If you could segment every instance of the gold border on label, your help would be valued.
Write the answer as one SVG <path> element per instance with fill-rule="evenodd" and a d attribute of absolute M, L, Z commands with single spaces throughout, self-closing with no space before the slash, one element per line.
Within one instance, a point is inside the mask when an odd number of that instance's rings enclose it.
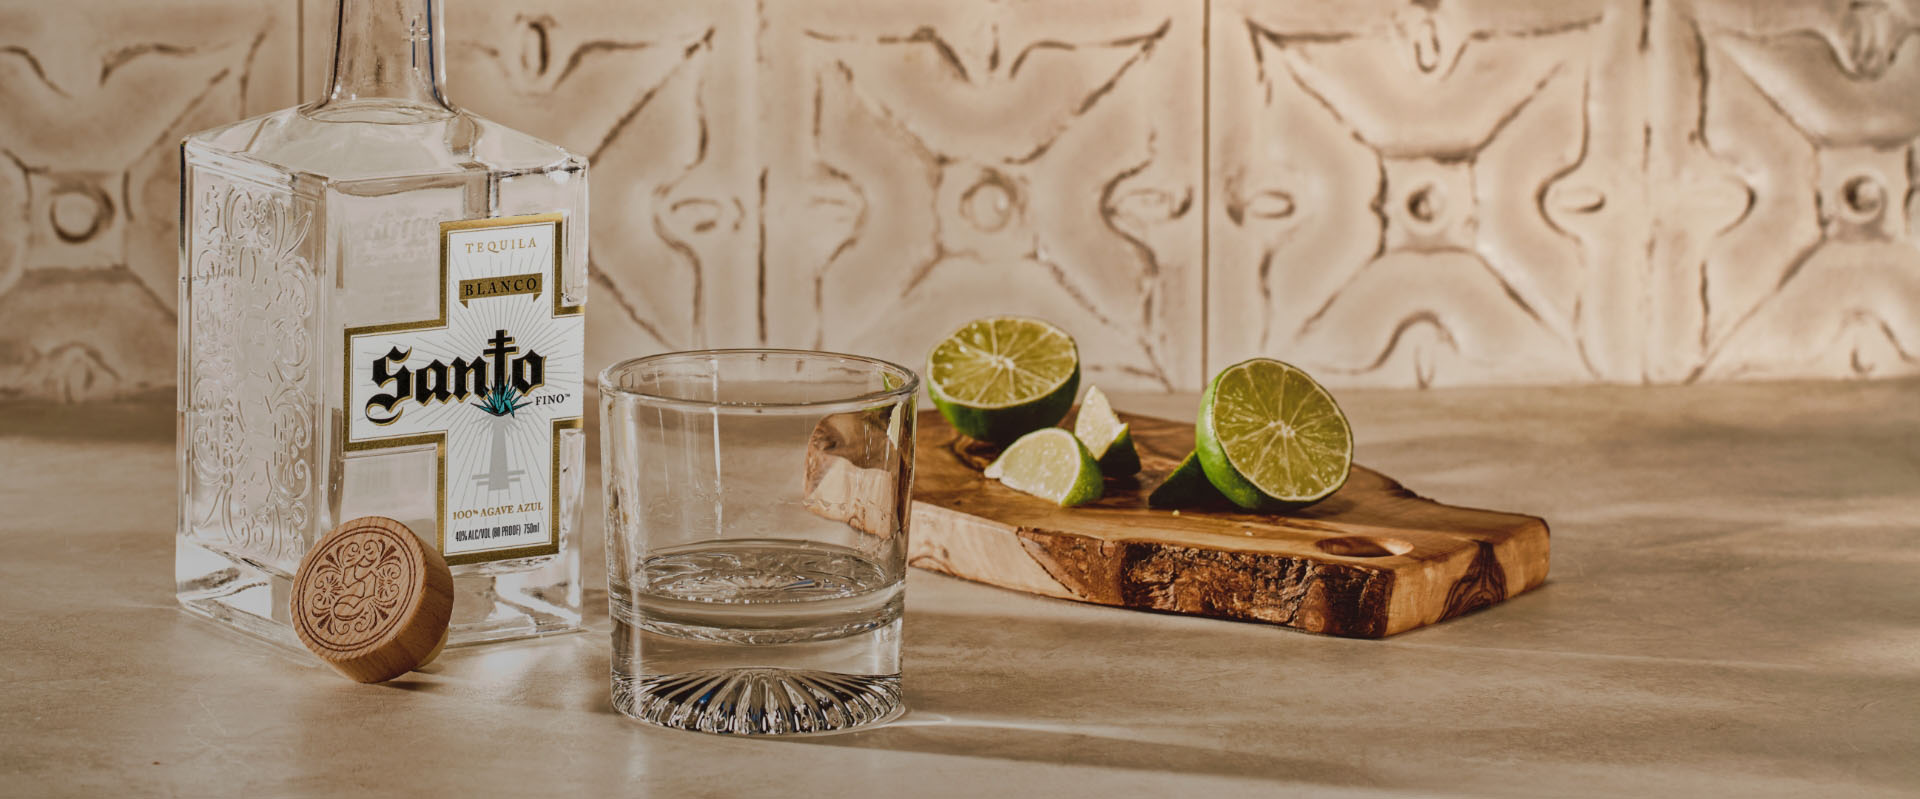
<path fill-rule="evenodd" d="M 351 441 L 351 389 L 353 370 L 351 342 L 354 336 L 444 328 L 448 317 L 448 238 L 452 231 L 549 223 L 555 225 L 552 269 L 553 317 L 580 315 L 583 307 L 562 304 L 562 278 L 568 226 L 564 212 L 440 222 L 439 293 L 439 314 L 437 319 L 347 328 L 343 336 L 342 415 L 340 442 L 343 453 L 433 445 L 436 451 L 436 544 L 450 566 L 558 554 L 560 529 L 560 432 L 564 429 L 582 430 L 582 417 L 555 418 L 552 423 L 552 461 L 549 534 L 545 544 L 446 555 L 447 516 L 446 503 L 446 432 Z"/>

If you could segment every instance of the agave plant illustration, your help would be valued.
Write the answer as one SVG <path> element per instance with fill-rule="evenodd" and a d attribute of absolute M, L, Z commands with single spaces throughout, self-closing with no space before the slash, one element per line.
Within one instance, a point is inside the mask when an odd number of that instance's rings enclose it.
<path fill-rule="evenodd" d="M 498 417 L 517 414 L 517 410 L 528 405 L 530 401 L 522 399 L 523 395 L 519 390 L 511 385 L 496 385 L 474 405 L 489 414 Z"/>

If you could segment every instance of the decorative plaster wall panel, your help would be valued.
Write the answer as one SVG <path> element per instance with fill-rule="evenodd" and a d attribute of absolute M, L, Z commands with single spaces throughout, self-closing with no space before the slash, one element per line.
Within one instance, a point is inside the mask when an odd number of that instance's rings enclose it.
<path fill-rule="evenodd" d="M 1695 229 L 1705 234 L 1696 249 L 1671 265 L 1681 286 L 1698 288 L 1699 303 L 1684 320 L 1698 330 L 1699 363 L 1686 377 L 1841 377 L 1920 372 L 1920 253 L 1915 246 L 1916 138 L 1920 128 L 1920 3 L 1844 0 L 1792 3 L 1721 2 L 1684 5 L 1674 27 L 1697 43 L 1692 70 L 1679 70 L 1676 92 L 1695 115 L 1684 157 L 1690 169 L 1715 176 L 1717 216 L 1699 219 Z"/>
<path fill-rule="evenodd" d="M 973 316 L 1020 313 L 1050 319 L 1076 335 L 1091 380 L 1114 388 L 1191 388 L 1200 378 L 1202 118 L 1202 5 L 1198 2 L 1067 0 L 1021 3 L 799 1 L 767 4 L 761 55 L 763 153 L 766 158 L 765 340 L 775 344 L 862 351 L 918 366 L 932 343 Z"/>
<path fill-rule="evenodd" d="M 1608 279 L 1635 266 L 1640 248 L 1630 239 L 1637 212 L 1635 90 L 1628 64 L 1640 4 L 1611 0 L 1534 4 L 1263 2 L 1259 0 L 1215 0 L 1212 20 L 1213 178 L 1210 337 L 1214 366 L 1261 354 L 1294 361 L 1334 383 L 1395 385 L 1635 379 L 1634 281 Z"/>
<path fill-rule="evenodd" d="M 106 399 L 167 387 L 173 383 L 178 264 L 179 140 L 190 132 L 288 105 L 295 100 L 297 21 L 295 0 L 194 0 L 168 3 L 9 3 L 0 6 L 0 218 L 0 395 L 67 400 Z"/>
<path fill-rule="evenodd" d="M 1195 389 L 1209 371 L 1258 353 L 1296 361 L 1336 386 L 1877 376 L 1920 373 L 1920 254 L 1915 250 L 1920 0 L 1351 0 L 779 0 L 463 0 L 450 6 L 450 94 L 478 112 L 594 157 L 592 368 L 616 357 L 686 347 L 765 344 L 855 350 L 916 364 L 933 339 L 973 315 L 1022 312 L 1058 321 L 1079 336 L 1091 380 L 1115 388 Z M 312 98 L 325 78 L 334 4 L 325 0 L 0 2 L 0 384 L 0 398 L 106 399 L 170 385 L 176 287 L 177 141 L 184 133 Z"/>

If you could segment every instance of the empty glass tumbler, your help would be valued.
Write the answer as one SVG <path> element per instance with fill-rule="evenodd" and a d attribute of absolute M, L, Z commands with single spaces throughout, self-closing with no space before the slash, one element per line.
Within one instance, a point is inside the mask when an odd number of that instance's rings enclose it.
<path fill-rule="evenodd" d="M 782 734 L 832 732 L 881 723 L 901 713 L 900 644 L 918 378 L 905 367 L 852 355 L 784 350 L 719 350 L 665 354 L 617 363 L 600 374 L 602 451 L 611 617 L 613 621 L 612 702 L 620 712 L 657 725 L 715 733 Z"/>

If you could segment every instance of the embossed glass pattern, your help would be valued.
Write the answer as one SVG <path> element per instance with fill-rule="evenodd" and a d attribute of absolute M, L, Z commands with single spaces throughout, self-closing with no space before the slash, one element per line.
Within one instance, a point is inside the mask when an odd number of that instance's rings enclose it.
<path fill-rule="evenodd" d="M 770 350 L 735 350 L 669 354 L 614 364 L 601 375 L 602 469 L 605 483 L 609 600 L 613 622 L 612 703 L 621 712 L 653 724 L 713 733 L 791 734 L 841 731 L 886 721 L 900 711 L 900 639 L 913 456 L 915 375 L 909 370 L 879 361 L 835 354 Z"/>
<path fill-rule="evenodd" d="M 201 540 L 245 555 L 263 565 L 291 573 L 305 550 L 303 535 L 314 519 L 316 419 L 321 415 L 315 358 L 317 283 L 309 238 L 315 215 L 313 199 L 214 173 L 194 185 L 183 296 L 183 317 L 182 383 L 183 519 Z"/>

